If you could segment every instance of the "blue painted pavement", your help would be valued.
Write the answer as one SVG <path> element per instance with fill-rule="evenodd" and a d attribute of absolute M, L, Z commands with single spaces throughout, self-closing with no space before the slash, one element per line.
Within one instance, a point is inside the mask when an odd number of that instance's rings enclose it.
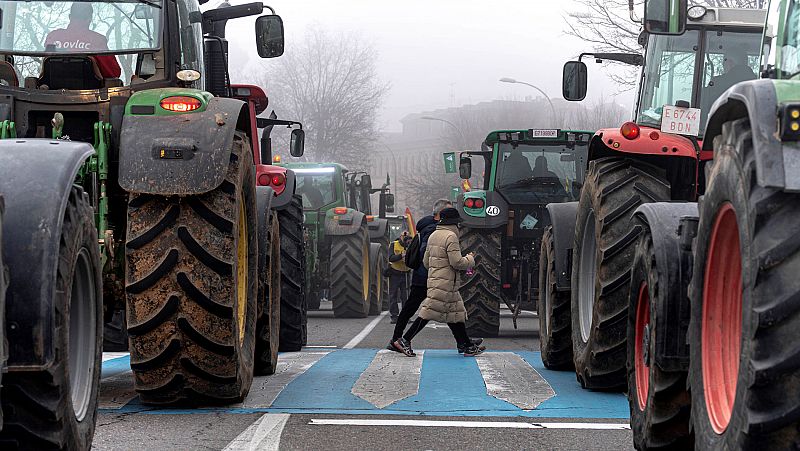
<path fill-rule="evenodd" d="M 152 414 L 192 414 L 217 412 L 234 413 L 268 413 L 359 414 L 451 416 L 558 418 L 586 418 L 627 419 L 629 415 L 627 399 L 623 394 L 596 392 L 581 389 L 575 378 L 574 372 L 558 372 L 545 369 L 538 352 L 516 352 L 550 384 L 556 394 L 533 410 L 525 411 L 511 404 L 488 395 L 482 375 L 474 359 L 461 356 L 450 350 L 425 350 L 418 393 L 381 409 L 352 394 L 350 390 L 372 361 L 377 351 L 373 349 L 350 349 L 332 351 L 285 387 L 269 408 L 160 409 L 144 406 L 135 398 L 121 409 L 103 411 L 110 413 L 138 412 Z M 124 357 L 104 362 L 102 377 L 105 378 L 129 370 L 129 358 Z"/>

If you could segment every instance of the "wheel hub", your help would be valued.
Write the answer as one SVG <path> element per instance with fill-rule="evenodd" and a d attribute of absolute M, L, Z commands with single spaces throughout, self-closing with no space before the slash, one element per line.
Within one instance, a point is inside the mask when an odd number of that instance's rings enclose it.
<path fill-rule="evenodd" d="M 91 399 L 95 367 L 97 320 L 98 313 L 96 307 L 95 274 L 92 267 L 90 251 L 84 247 L 79 250 L 72 283 L 69 310 L 69 325 L 68 362 L 70 389 L 73 412 L 78 421 L 82 421 L 88 413 Z"/>
<path fill-rule="evenodd" d="M 640 287 L 636 305 L 634 355 L 634 367 L 636 387 L 636 393 L 637 403 L 640 410 L 645 410 L 649 393 L 650 345 L 650 306 L 649 291 L 647 283 L 643 282 Z"/>
<path fill-rule="evenodd" d="M 726 203 L 718 211 L 712 228 L 704 278 L 701 339 L 702 374 L 706 408 L 711 426 L 716 433 L 721 434 L 728 428 L 732 414 L 738 378 L 742 329 L 742 281 L 739 230 L 735 211 L 731 203 Z"/>
<path fill-rule="evenodd" d="M 582 243 L 580 256 L 578 280 L 579 310 L 579 321 L 581 336 L 584 343 L 588 342 L 592 327 L 593 306 L 595 297 L 596 271 L 596 256 L 595 215 L 594 211 L 590 210 L 587 216 L 581 243 Z"/>

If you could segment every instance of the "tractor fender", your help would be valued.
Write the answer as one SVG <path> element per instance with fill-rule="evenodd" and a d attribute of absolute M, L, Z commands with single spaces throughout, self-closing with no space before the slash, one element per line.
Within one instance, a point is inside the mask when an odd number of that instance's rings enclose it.
<path fill-rule="evenodd" d="M 351 235 L 357 233 L 366 222 L 366 216 L 361 212 L 354 209 L 348 208 L 347 213 L 340 215 L 335 215 L 333 209 L 327 211 L 325 217 L 324 228 L 326 236 L 338 236 Z"/>
<path fill-rule="evenodd" d="M 687 335 L 690 317 L 690 303 L 688 297 L 688 287 L 691 277 L 691 253 L 681 251 L 679 228 L 682 217 L 698 217 L 697 203 L 685 203 L 661 202 L 642 204 L 634 213 L 634 221 L 650 229 L 656 261 L 656 265 L 659 270 L 660 289 L 667 290 L 666 298 L 656 302 L 656 345 L 655 362 L 664 371 L 688 370 L 689 354 Z"/>
<path fill-rule="evenodd" d="M 146 115 L 126 115 L 123 120 L 120 141 L 119 184 L 125 191 L 163 195 L 194 195 L 209 192 L 222 184 L 228 169 L 233 140 L 236 130 L 249 130 L 249 118 L 245 103 L 234 99 L 213 97 L 209 100 L 207 108 L 203 111 L 168 116 Z M 163 156 L 162 150 L 168 150 Z"/>
<path fill-rule="evenodd" d="M 479 229 L 494 229 L 506 225 L 509 220 L 509 214 L 510 210 L 507 202 L 498 192 L 492 191 L 481 191 L 466 192 L 466 196 L 473 198 L 482 198 L 486 201 L 484 208 L 478 211 L 468 213 L 465 209 L 464 205 L 465 193 L 458 196 L 457 205 L 462 221 L 462 225 L 472 228 Z"/>
<path fill-rule="evenodd" d="M 294 171 L 283 168 L 275 167 L 275 168 L 284 170 L 286 179 L 285 184 L 285 189 L 279 193 L 276 192 L 272 202 L 272 207 L 275 209 L 281 209 L 290 204 L 295 193 L 296 185 L 296 176 Z"/>
<path fill-rule="evenodd" d="M 9 370 L 39 370 L 48 367 L 54 359 L 53 332 L 55 328 L 53 300 L 55 296 L 57 269 L 63 217 L 76 175 L 87 158 L 94 153 L 94 149 L 87 143 L 38 139 L 0 139 L 0 190 L 5 200 L 5 213 L 3 219 L 3 241 L 4 261 L 9 271 L 9 286 L 6 295 L 6 327 L 9 350 Z"/>
<path fill-rule="evenodd" d="M 762 79 L 738 83 L 721 95 L 712 106 L 706 129 L 703 150 L 712 151 L 714 138 L 722 133 L 722 125 L 727 122 L 742 118 L 749 118 L 752 135 L 753 151 L 755 152 L 756 174 L 759 185 L 794 192 L 800 192 L 800 149 L 797 142 L 782 143 L 777 133 L 777 107 L 781 101 L 778 97 L 778 90 L 794 85 L 794 81 Z"/>
<path fill-rule="evenodd" d="M 575 228 L 579 202 L 569 202 L 565 203 L 553 203 L 546 206 L 547 212 L 551 222 L 555 253 L 556 289 L 559 291 L 569 291 L 571 287 L 572 250 L 574 246 Z"/>
<path fill-rule="evenodd" d="M 388 240 L 389 231 L 388 224 L 388 219 L 375 217 L 372 221 L 367 223 L 370 240 L 372 242 L 377 242 L 384 239 Z"/>
<path fill-rule="evenodd" d="M 668 133 L 664 133 L 657 129 L 645 126 L 640 126 L 640 137 L 630 140 L 624 137 L 619 128 L 610 128 L 598 130 L 592 138 L 589 145 L 588 156 L 589 161 L 608 156 L 618 156 L 622 154 L 648 156 L 671 157 L 687 157 L 693 159 L 697 159 L 697 150 L 692 141 L 683 136 Z"/>

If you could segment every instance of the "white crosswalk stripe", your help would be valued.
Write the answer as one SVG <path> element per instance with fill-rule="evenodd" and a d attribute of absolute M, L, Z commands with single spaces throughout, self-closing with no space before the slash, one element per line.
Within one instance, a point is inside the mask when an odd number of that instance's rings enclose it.
<path fill-rule="evenodd" d="M 265 414 L 252 424 L 224 448 L 224 451 L 275 451 L 279 450 L 280 440 L 282 432 L 290 416 L 289 414 Z"/>
<path fill-rule="evenodd" d="M 376 355 L 369 366 L 361 375 L 352 388 L 351 393 L 369 402 L 379 409 L 386 407 L 398 401 L 414 395 L 418 393 L 422 364 L 424 356 L 424 351 L 418 351 L 416 358 L 409 358 L 404 355 L 387 350 L 381 350 Z"/>
<path fill-rule="evenodd" d="M 274 401 L 285 387 L 297 377 L 302 374 L 310 368 L 323 357 L 329 353 L 329 351 L 322 351 L 320 352 L 302 352 L 284 353 L 280 355 L 275 374 L 268 376 L 260 376 L 254 378 L 250 393 L 244 403 L 237 406 L 239 407 L 250 408 L 267 408 L 271 406 Z"/>
<path fill-rule="evenodd" d="M 104 362 L 115 359 L 128 356 L 130 354 L 127 352 L 104 352 L 102 356 L 102 362 Z"/>
<path fill-rule="evenodd" d="M 483 377 L 489 395 L 508 402 L 524 410 L 534 410 L 539 404 L 556 395 L 554 390 L 539 373 L 517 354 L 510 352 L 489 352 L 475 359 Z"/>

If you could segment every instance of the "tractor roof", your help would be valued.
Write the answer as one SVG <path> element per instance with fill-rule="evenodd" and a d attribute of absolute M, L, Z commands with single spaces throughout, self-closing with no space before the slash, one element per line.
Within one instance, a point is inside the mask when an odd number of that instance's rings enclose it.
<path fill-rule="evenodd" d="M 345 172 L 349 170 L 346 167 L 338 163 L 328 163 L 306 162 L 293 162 L 284 164 L 283 166 L 289 169 L 295 170 L 300 169 L 314 169 L 333 168 L 334 171 Z"/>
<path fill-rule="evenodd" d="M 739 27 L 752 27 L 763 28 L 766 18 L 766 9 L 760 9 L 724 8 L 718 8 L 708 7 L 705 15 L 700 20 L 694 20 L 688 19 L 686 28 L 716 26 Z"/>
<path fill-rule="evenodd" d="M 585 135 L 581 140 L 580 136 L 576 139 L 588 142 L 594 132 L 579 130 L 566 130 L 550 129 L 546 130 L 538 129 L 531 129 L 527 130 L 499 130 L 489 133 L 484 143 L 490 147 L 499 142 L 518 141 L 518 142 L 527 141 L 562 141 L 566 142 L 570 141 L 570 134 L 575 139 L 576 135 Z"/>

